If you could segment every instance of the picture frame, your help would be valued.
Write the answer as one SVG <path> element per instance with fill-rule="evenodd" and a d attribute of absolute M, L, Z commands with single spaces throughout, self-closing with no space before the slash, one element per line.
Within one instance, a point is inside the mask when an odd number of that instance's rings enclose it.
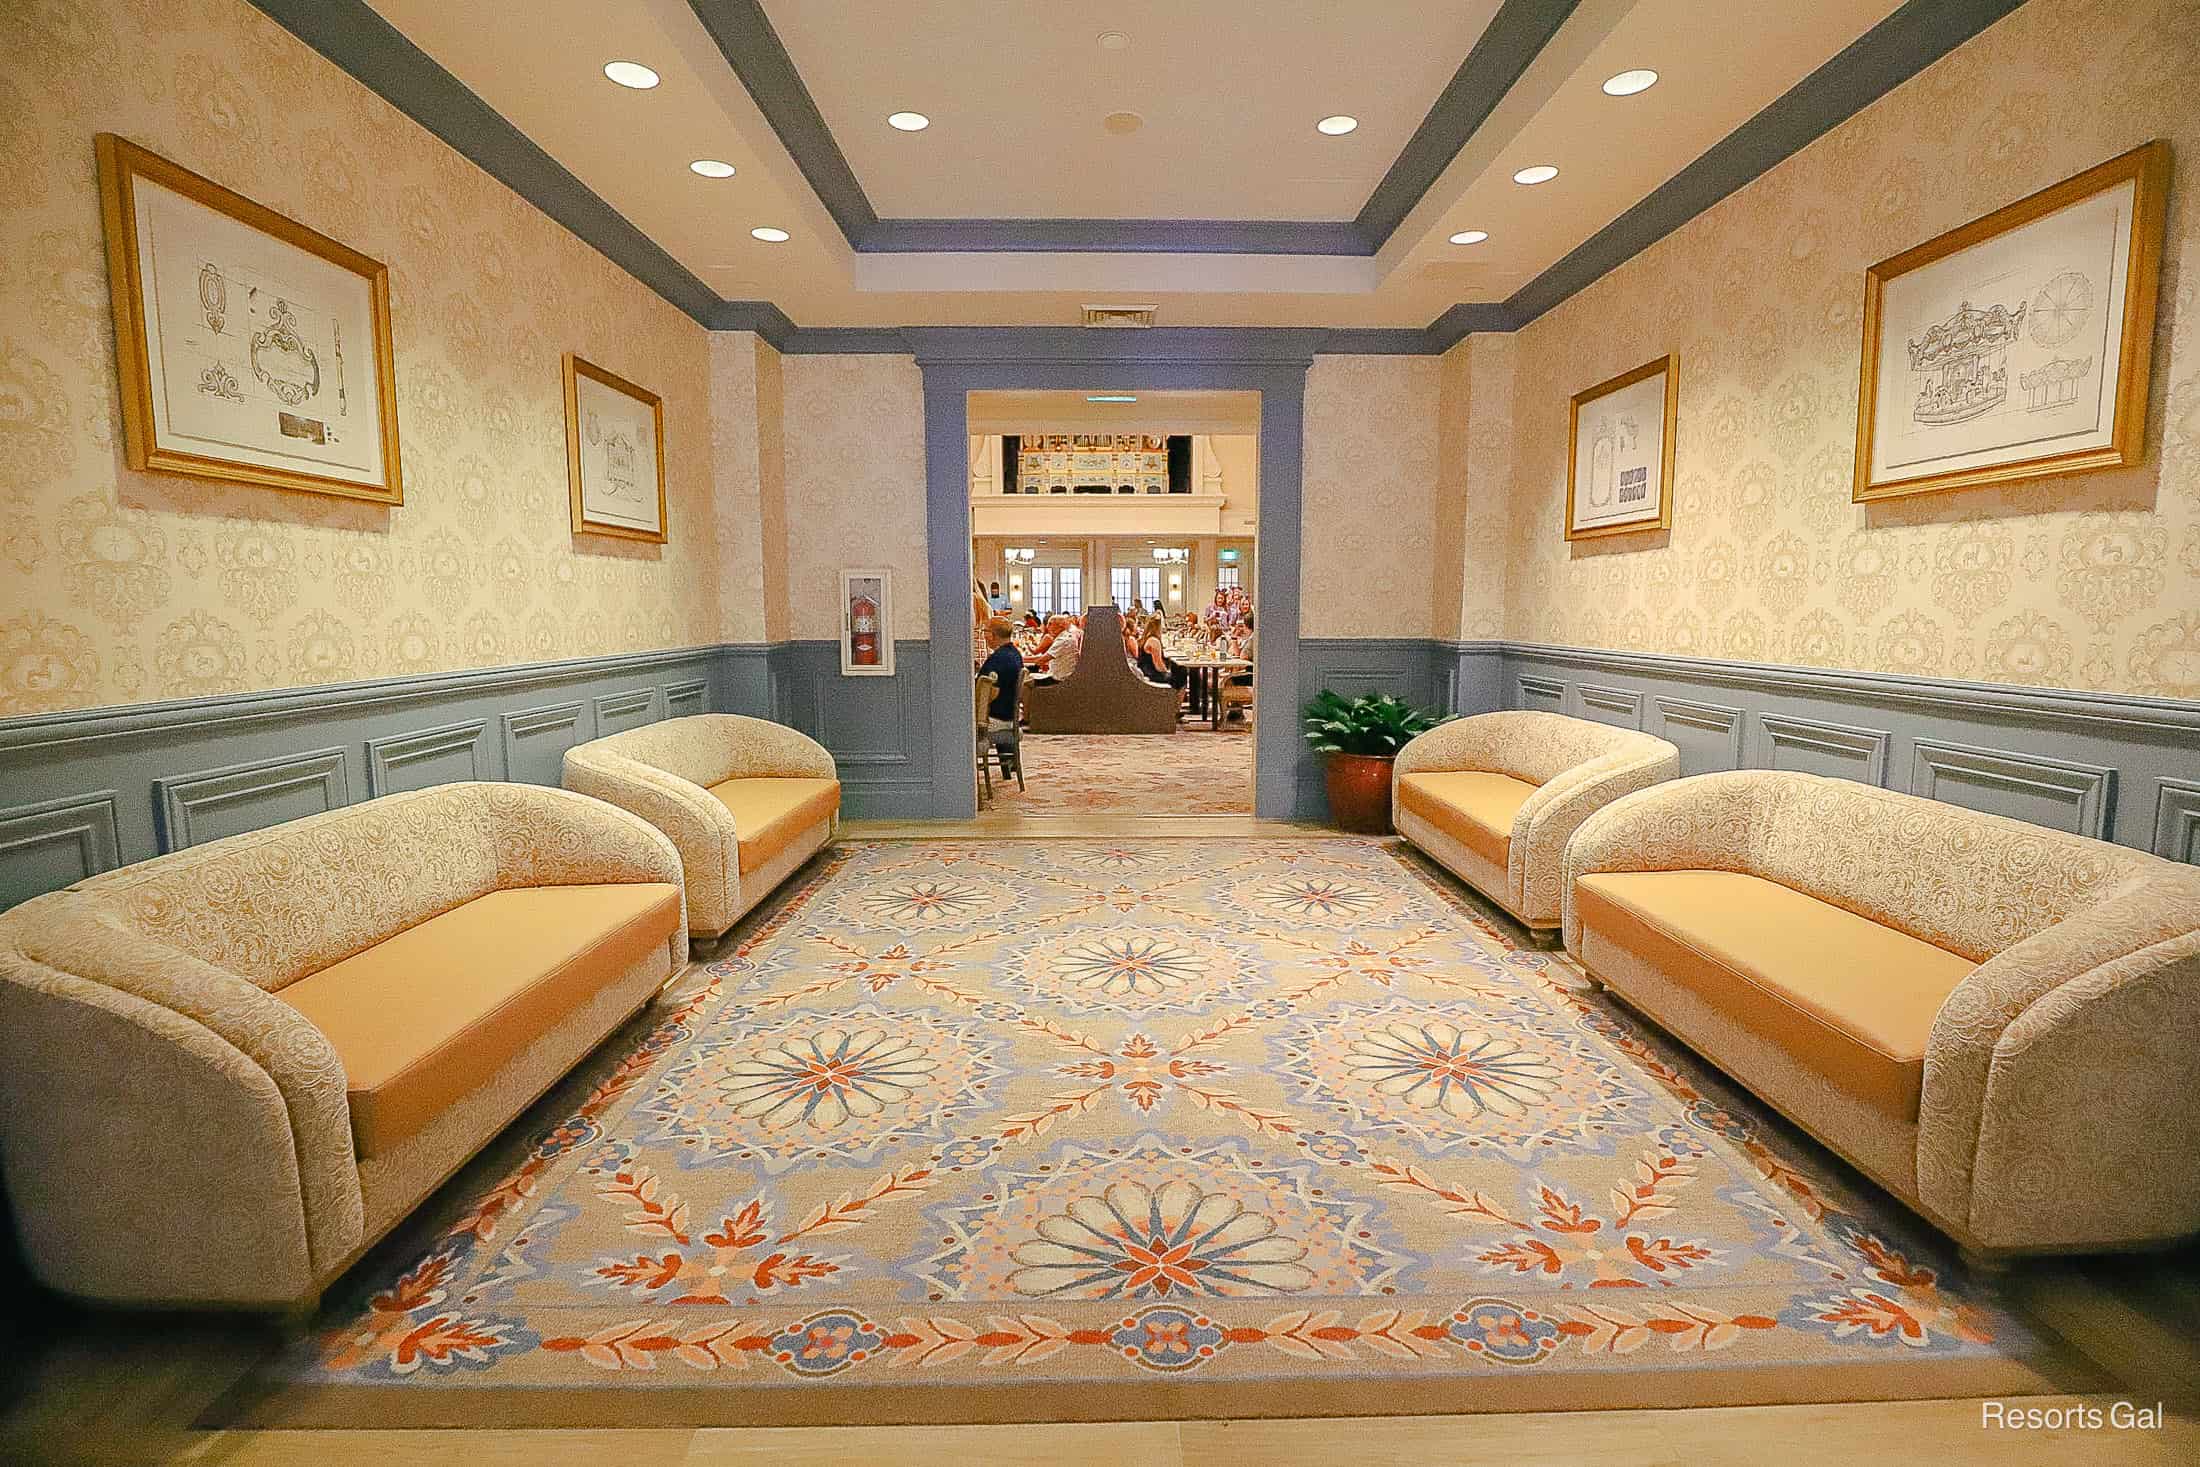
<path fill-rule="evenodd" d="M 1567 495 L 1563 537 L 1570 542 L 1670 529 L 1676 416 L 1680 370 L 1678 354 L 1670 352 L 1573 395 L 1569 402 Z"/>
<path fill-rule="evenodd" d="M 840 574 L 840 655 L 842 676 L 893 676 L 895 669 L 892 609 L 891 572 L 884 568 L 843 570 Z"/>
<path fill-rule="evenodd" d="M 1871 266 L 1866 275 L 1853 502 L 1865 502 L 2134 465 L 2143 449 L 2170 156 L 2168 143 L 2156 139 Z"/>
<path fill-rule="evenodd" d="M 115 134 L 101 132 L 95 139 L 128 467 L 132 469 L 396 505 L 403 503 L 387 265 Z"/>
<path fill-rule="evenodd" d="M 662 397 L 570 352 L 563 355 L 564 404 L 571 517 L 573 533 L 661 544 L 668 542 Z"/>

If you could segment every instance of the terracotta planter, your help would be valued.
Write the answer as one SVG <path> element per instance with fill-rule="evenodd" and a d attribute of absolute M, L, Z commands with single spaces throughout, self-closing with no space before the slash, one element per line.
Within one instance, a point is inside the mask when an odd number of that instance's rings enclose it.
<path fill-rule="evenodd" d="M 1326 782 L 1332 822 L 1347 832 L 1375 834 L 1391 833 L 1391 789 L 1393 765 L 1392 757 L 1333 753 L 1326 756 Z"/>

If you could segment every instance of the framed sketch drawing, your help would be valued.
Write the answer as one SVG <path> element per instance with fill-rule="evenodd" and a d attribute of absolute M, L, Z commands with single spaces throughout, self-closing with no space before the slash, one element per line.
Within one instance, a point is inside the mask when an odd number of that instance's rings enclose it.
<path fill-rule="evenodd" d="M 2169 160 L 2168 144 L 2157 140 L 1875 265 L 1867 271 L 1854 500 L 1867 501 L 2127 465 L 2141 457 Z"/>
<path fill-rule="evenodd" d="M 383 264 L 115 135 L 96 136 L 127 454 L 130 468 L 340 496 L 394 505 L 402 502 L 387 268 Z"/>
<path fill-rule="evenodd" d="M 892 638 L 890 572 L 884 569 L 845 570 L 840 573 L 841 637 L 841 673 L 845 676 L 892 676 L 894 672 L 894 643 Z"/>
<path fill-rule="evenodd" d="M 573 532 L 659 543 L 667 542 L 662 403 L 660 397 L 569 352 L 563 357 L 568 473 Z"/>
<path fill-rule="evenodd" d="M 1670 353 L 1572 396 L 1569 413 L 1569 462 L 1565 538 L 1570 541 L 1670 528 L 1678 356 Z"/>

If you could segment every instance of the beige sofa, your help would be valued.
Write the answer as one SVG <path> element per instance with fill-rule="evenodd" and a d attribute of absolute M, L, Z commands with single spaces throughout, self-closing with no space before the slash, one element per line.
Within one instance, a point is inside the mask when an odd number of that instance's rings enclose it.
<path fill-rule="evenodd" d="M 746 716 L 711 714 L 665 720 L 574 747 L 564 755 L 563 785 L 634 812 L 664 833 L 678 850 L 685 868 L 689 927 L 698 940 L 716 939 L 834 837 L 841 795 L 834 758 L 822 745 L 789 727 Z"/>
<path fill-rule="evenodd" d="M 1793 773 L 1742 771 L 1680 780 L 1618 800 L 1583 824 L 1567 851 L 1566 948 L 1589 973 L 1804 1127 L 1977 1255 L 2134 1247 L 2174 1240 L 2200 1227 L 2200 869 L 2133 850 L 1856 783 Z"/>
<path fill-rule="evenodd" d="M 1414 738 L 1396 757 L 1393 773 L 1393 826 L 1403 836 L 1531 929 L 1555 936 L 1561 920 L 1564 848 L 1586 818 L 1621 796 L 1678 775 L 1678 750 L 1669 742 L 1641 733 L 1542 711 L 1504 711 L 1455 719 Z"/>
<path fill-rule="evenodd" d="M 626 812 L 557 789 L 467 782 L 388 797 L 143 862 L 30 901 L 0 917 L 0 1160 L 25 1252 L 37 1277 L 67 1295 L 122 1304 L 299 1309 L 663 986 L 687 958 L 678 856 L 660 833 Z"/>

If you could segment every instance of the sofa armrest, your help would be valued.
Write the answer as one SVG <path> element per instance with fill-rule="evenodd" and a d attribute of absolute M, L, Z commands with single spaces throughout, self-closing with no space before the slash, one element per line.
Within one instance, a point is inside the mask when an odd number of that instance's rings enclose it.
<path fill-rule="evenodd" d="M 669 942 L 674 972 L 687 961 L 687 875 L 679 840 L 647 810 L 624 802 L 627 794 L 649 803 L 664 799 L 668 819 L 677 808 L 708 817 L 708 805 L 725 824 L 726 862 L 734 864 L 730 816 L 712 799 L 675 778 L 634 765 L 655 779 L 650 785 L 635 780 L 624 767 L 589 776 L 620 791 L 622 796 L 594 796 L 591 792 L 521 784 L 481 785 L 491 825 L 490 838 L 496 856 L 500 888 L 635 882 L 665 882 L 682 890 L 682 923 Z M 682 786 L 694 795 L 672 790 L 682 803 L 676 806 L 660 794 L 658 786 Z M 631 767 L 635 762 L 613 754 L 602 762 Z M 572 779 L 575 750 L 567 752 L 567 778 Z"/>
<path fill-rule="evenodd" d="M 1678 750 L 1667 743 L 1659 747 L 1613 753 L 1579 764 L 1553 777 L 1528 797 L 1516 814 L 1508 851 L 1508 880 L 1519 912 L 1536 914 L 1561 912 L 1563 892 L 1571 888 L 1565 869 L 1565 851 L 1573 836 L 1590 817 L 1624 796 L 1674 779 L 1679 772 Z"/>
<path fill-rule="evenodd" d="M 1925 1203 L 1989 1248 L 2002 1238 L 2079 1243 L 2172 1238 L 2200 1229 L 2200 1123 L 2192 1099 L 2200 1090 L 2200 872 L 2173 866 L 2132 880 L 2101 901 L 2002 951 L 1972 971 L 1942 1005 L 1928 1040 L 1919 1125 L 1917 1185 Z"/>
<path fill-rule="evenodd" d="M 821 743 L 784 724 L 742 715 L 711 715 L 714 732 L 724 729 L 730 756 L 727 778 L 756 777 L 780 777 L 837 779 L 837 767 L 832 755 Z"/>
<path fill-rule="evenodd" d="M 1619 798 L 1583 820 L 1566 846 L 1562 894 L 1564 939 L 1567 952 L 1580 959 L 1580 939 L 1576 884 L 1582 876 L 1604 871 L 1643 871 L 1691 869 L 1748 870 L 1755 826 L 1776 784 L 1757 771 L 1729 771 L 1658 783 Z"/>
<path fill-rule="evenodd" d="M 1412 773 L 1493 770 L 1497 767 L 1490 761 L 1494 734 L 1490 726 L 1481 716 L 1450 719 L 1412 739 L 1396 754 L 1393 765 L 1393 787 L 1398 776 Z"/>
<path fill-rule="evenodd" d="M 244 979 L 127 930 L 66 892 L 25 906 L 10 916 L 0 966 L 0 1150 L 24 1243 L 41 1276 L 71 1294 L 120 1302 L 280 1306 L 307 1300 L 363 1242 L 364 1210 L 354 1155 L 343 1065 L 326 1038 L 297 1012 Z"/>

